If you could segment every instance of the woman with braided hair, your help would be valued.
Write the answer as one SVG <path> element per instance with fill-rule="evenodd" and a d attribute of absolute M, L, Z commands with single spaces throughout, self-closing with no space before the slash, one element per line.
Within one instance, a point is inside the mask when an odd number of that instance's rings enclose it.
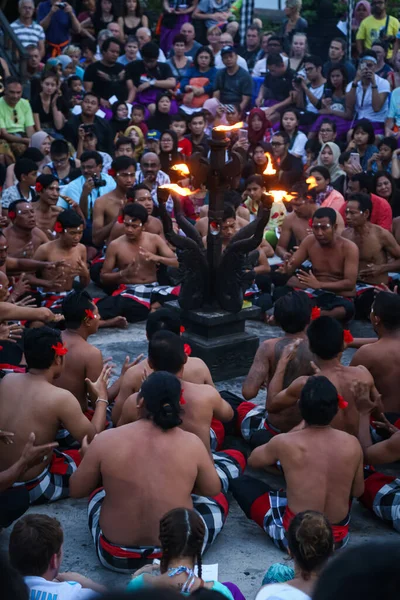
<path fill-rule="evenodd" d="M 127 591 L 136 591 L 144 587 L 171 587 L 178 590 L 183 594 L 188 595 L 198 589 L 203 588 L 218 592 L 230 600 L 234 600 L 232 594 L 226 586 L 216 581 L 205 582 L 202 578 L 202 561 L 201 557 L 205 534 L 205 526 L 202 517 L 194 510 L 183 508 L 176 508 L 165 514 L 160 521 L 160 529 L 159 536 L 162 553 L 160 565 L 149 565 L 137 571 L 128 586 Z M 198 576 L 193 572 L 196 564 L 198 569 Z"/>

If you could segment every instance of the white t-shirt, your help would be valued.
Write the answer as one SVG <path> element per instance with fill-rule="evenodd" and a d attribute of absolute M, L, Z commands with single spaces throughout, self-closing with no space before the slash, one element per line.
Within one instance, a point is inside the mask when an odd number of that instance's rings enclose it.
<path fill-rule="evenodd" d="M 255 600 L 311 600 L 311 597 L 287 583 L 278 583 L 276 584 L 270 584 L 265 586 L 260 589 L 256 596 Z"/>
<path fill-rule="evenodd" d="M 54 600 L 86 600 L 98 598 L 101 595 L 92 590 L 83 588 L 79 583 L 73 582 L 58 582 L 48 581 L 42 577 L 34 576 L 28 576 L 24 578 L 24 580 L 30 592 L 30 598 L 45 599 L 51 598 Z"/>
<path fill-rule="evenodd" d="M 307 84 L 307 86 L 311 93 L 319 100 L 322 98 L 324 92 L 325 86 L 325 84 L 323 84 L 318 87 L 314 88 L 309 84 Z M 318 113 L 319 111 L 312 103 L 306 95 L 306 111 L 309 112 Z"/>
<path fill-rule="evenodd" d="M 357 120 L 364 119 L 368 119 L 373 122 L 384 122 L 388 114 L 389 103 L 390 85 L 388 81 L 376 75 L 375 76 L 378 93 L 386 92 L 388 95 L 386 100 L 381 110 L 377 112 L 374 111 L 372 107 L 372 84 L 369 85 L 364 94 L 361 81 L 358 82 L 356 92 L 356 97 L 355 110 L 357 113 Z M 352 82 L 346 87 L 346 92 L 350 91 L 352 86 Z"/>
<path fill-rule="evenodd" d="M 305 161 L 306 155 L 305 150 L 305 146 L 308 140 L 307 136 L 302 132 L 298 131 L 294 141 L 293 146 L 289 149 L 289 153 L 296 155 L 302 158 L 304 163 Z"/>

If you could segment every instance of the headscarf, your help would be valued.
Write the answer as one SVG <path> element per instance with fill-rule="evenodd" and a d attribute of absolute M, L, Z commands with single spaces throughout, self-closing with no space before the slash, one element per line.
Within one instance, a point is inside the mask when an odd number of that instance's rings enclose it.
<path fill-rule="evenodd" d="M 178 140 L 177 135 L 174 131 L 170 130 L 166 130 L 161 134 L 160 141 L 160 150 L 159 157 L 162 171 L 169 173 L 169 170 L 172 165 L 175 164 L 181 163 L 183 159 L 178 150 Z M 173 147 L 171 152 L 163 152 L 161 148 L 161 142 L 162 138 L 165 133 L 168 133 L 171 137 L 173 141 Z"/>
<path fill-rule="evenodd" d="M 51 136 L 48 133 L 41 131 L 34 133 L 30 139 L 30 142 L 29 146 L 40 150 L 43 142 L 46 138 L 50 138 L 51 140 Z"/>
<path fill-rule="evenodd" d="M 253 108 L 250 112 L 248 118 L 248 138 L 250 145 L 254 147 L 258 142 L 263 141 L 265 134 L 267 129 L 271 127 L 270 121 L 266 118 L 265 113 L 262 109 L 258 108 Z M 256 115 L 260 118 L 262 122 L 262 128 L 258 131 L 254 131 L 252 125 L 253 120 Z"/>
<path fill-rule="evenodd" d="M 330 174 L 330 179 L 331 183 L 333 182 L 341 176 L 346 174 L 341 168 L 339 164 L 339 158 L 341 154 L 341 151 L 338 145 L 332 142 L 326 142 L 321 148 L 318 158 L 317 164 L 321 166 L 325 166 L 321 160 L 321 156 L 324 149 L 327 145 L 330 148 L 333 154 L 333 163 L 328 167 L 326 166 Z"/>
<path fill-rule="evenodd" d="M 368 17 L 371 13 L 371 7 L 370 3 L 366 0 L 360 0 L 356 5 L 354 8 L 352 20 L 352 27 L 359 27 L 361 22 L 356 16 L 356 13 L 357 9 L 360 5 L 364 5 L 366 7 L 367 11 L 367 15 Z"/>
<path fill-rule="evenodd" d="M 59 62 L 59 64 L 61 64 L 63 72 L 64 72 L 65 68 L 71 63 L 72 63 L 72 60 L 70 56 L 64 54 L 57 57 Z"/>
<path fill-rule="evenodd" d="M 139 161 L 144 151 L 145 142 L 143 133 L 141 129 L 139 127 L 135 126 L 129 126 L 124 132 L 124 136 L 126 137 L 130 137 L 130 135 L 129 135 L 132 130 L 136 131 L 139 137 L 139 144 L 135 147 L 134 154 L 136 160 Z"/>

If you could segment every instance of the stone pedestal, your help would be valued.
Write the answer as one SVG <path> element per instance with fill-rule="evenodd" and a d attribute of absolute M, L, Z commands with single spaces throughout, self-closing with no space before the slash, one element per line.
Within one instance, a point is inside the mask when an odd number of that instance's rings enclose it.
<path fill-rule="evenodd" d="M 219 381 L 236 377 L 247 374 L 259 345 L 259 338 L 255 335 L 250 334 L 245 331 L 245 320 L 251 318 L 257 318 L 261 311 L 259 307 L 252 307 L 246 308 L 237 313 L 232 313 L 219 309 L 206 309 L 183 311 L 176 300 L 164 305 L 180 312 L 185 331 L 182 339 L 191 346 L 193 356 L 201 358 L 206 363 L 210 370 L 214 381 Z"/>

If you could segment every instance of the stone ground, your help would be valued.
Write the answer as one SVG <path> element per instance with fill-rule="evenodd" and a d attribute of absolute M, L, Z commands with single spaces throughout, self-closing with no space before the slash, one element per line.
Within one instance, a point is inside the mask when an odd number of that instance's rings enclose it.
<path fill-rule="evenodd" d="M 230 510 L 224 529 L 205 557 L 205 564 L 219 563 L 219 581 L 230 581 L 238 585 L 248 600 L 254 596 L 260 586 L 264 573 L 272 563 L 286 561 L 285 557 L 272 543 L 261 529 L 252 522 L 248 521 L 232 498 Z M 46 506 L 35 507 L 31 512 L 46 513 L 59 519 L 63 526 L 65 535 L 63 571 L 77 571 L 112 588 L 124 587 L 130 577 L 103 569 L 97 559 L 87 525 L 86 509 L 87 501 L 69 499 Z M 147 346 L 145 336 L 144 324 L 130 325 L 127 330 L 101 330 L 90 341 L 102 350 L 104 357 L 111 356 L 119 368 L 127 354 L 132 358 L 146 351 Z M 376 539 L 385 539 L 394 538 L 399 535 L 382 523 L 355 501 L 352 510 L 351 533 L 351 545 L 364 544 Z M 256 322 L 248 322 L 248 330 L 260 336 L 260 341 L 279 335 L 281 330 Z M 363 337 L 370 337 L 374 334 L 369 324 L 357 322 L 351 327 L 353 335 Z M 240 395 L 243 377 L 216 384 L 219 389 L 228 389 Z M 10 530 L 6 530 L 0 537 L 0 550 L 6 550 Z M 348 364 L 354 351 L 346 350 L 343 361 Z M 284 482 L 271 477 L 267 480 L 279 487 Z M 259 394 L 257 402 L 264 402 L 263 394 Z"/>

